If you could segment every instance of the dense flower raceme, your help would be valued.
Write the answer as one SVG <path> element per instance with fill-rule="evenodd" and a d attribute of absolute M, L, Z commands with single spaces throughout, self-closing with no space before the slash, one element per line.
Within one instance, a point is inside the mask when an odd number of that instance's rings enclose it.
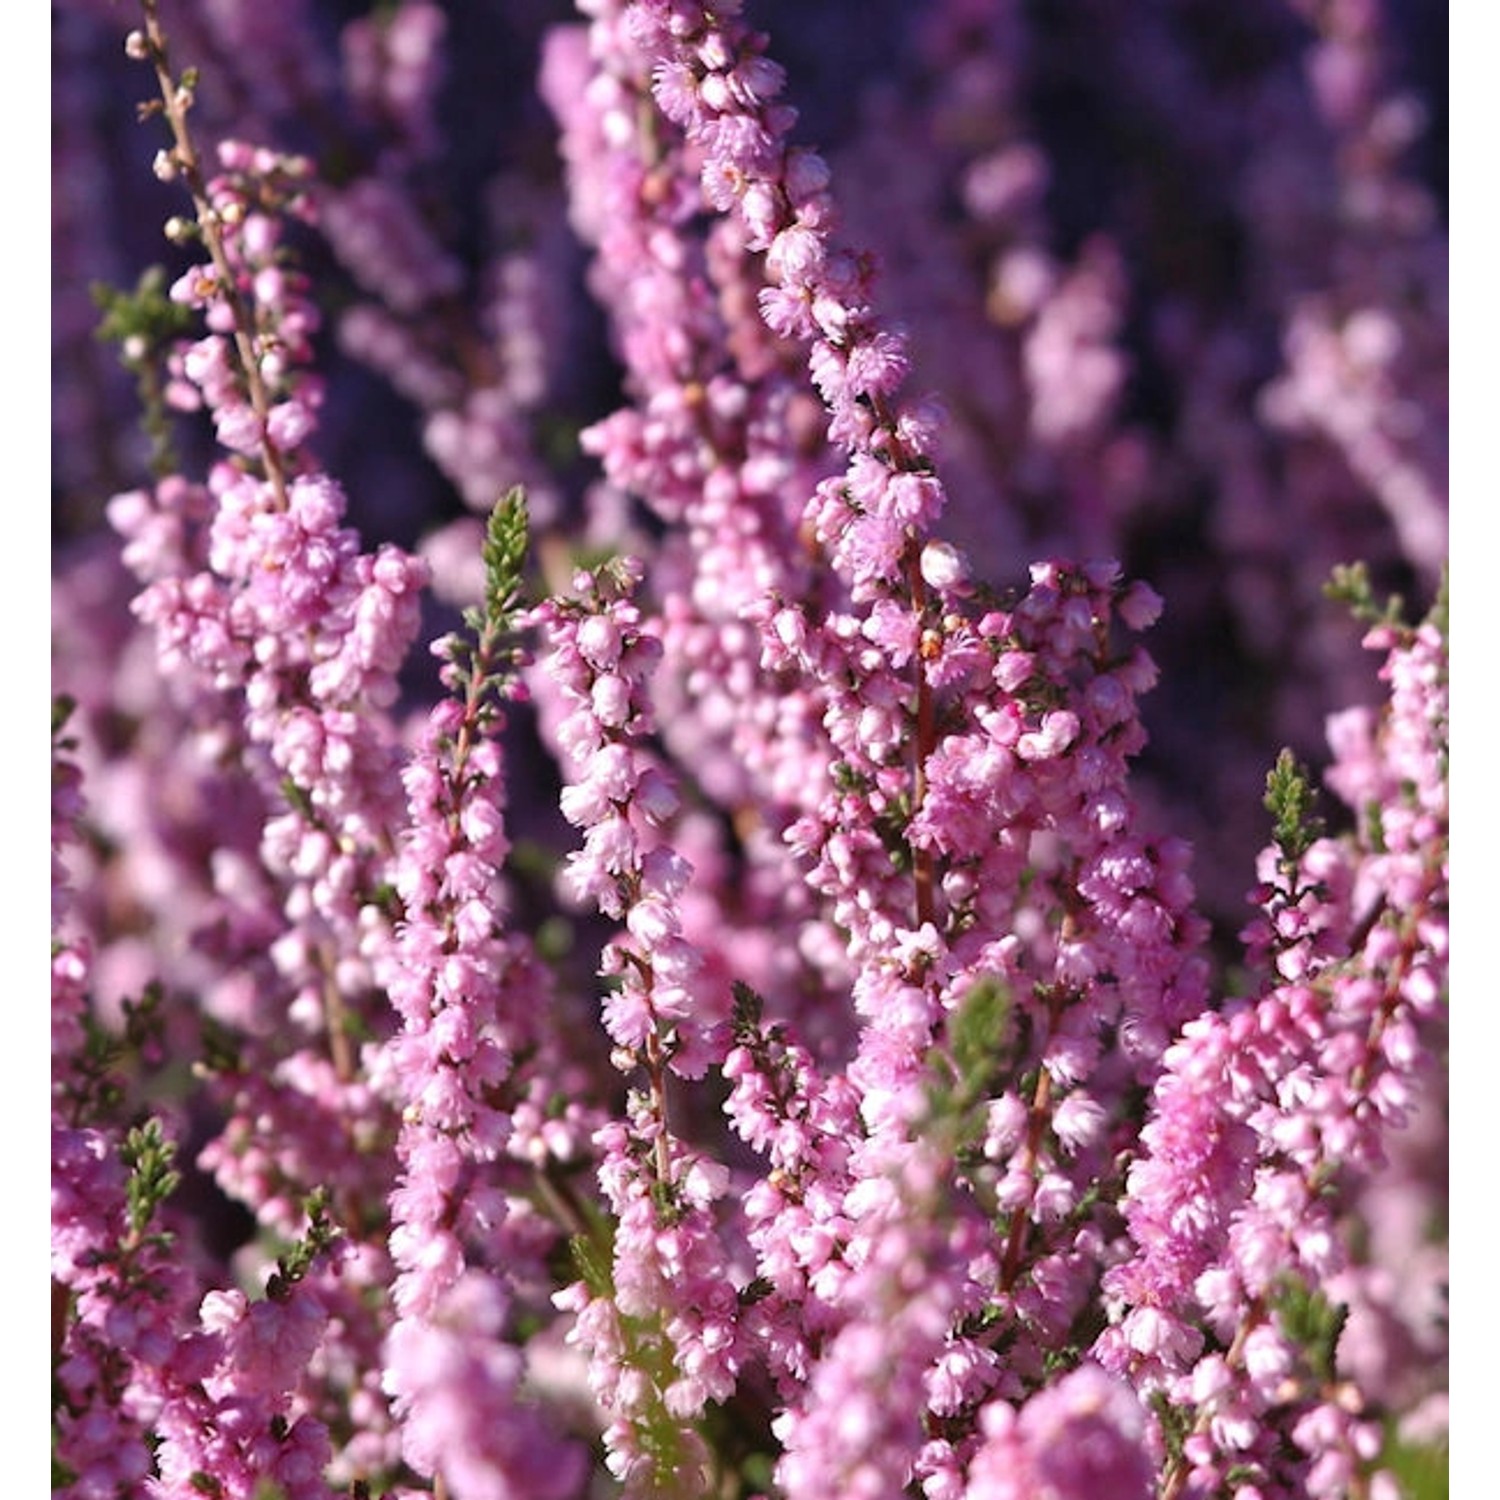
<path fill-rule="evenodd" d="M 1389 651 L 1383 673 L 1393 688 L 1389 708 L 1373 722 L 1362 715 L 1334 720 L 1336 763 L 1329 780 L 1360 811 L 1358 835 L 1347 844 L 1286 838 L 1266 853 L 1263 917 L 1246 933 L 1267 988 L 1188 1024 L 1169 1053 L 1123 1205 L 1139 1253 L 1108 1272 L 1106 1292 L 1119 1321 L 1106 1337 L 1109 1358 L 1198 1415 L 1179 1461 L 1190 1485 L 1212 1493 L 1229 1465 L 1277 1474 L 1277 1445 L 1263 1425 L 1277 1406 L 1302 1409 L 1291 1435 L 1310 1463 L 1304 1483 L 1311 1494 L 1341 1494 L 1380 1439 L 1354 1388 L 1336 1386 L 1329 1361 L 1306 1369 L 1276 1312 L 1278 1302 L 1335 1284 L 1346 1256 L 1331 1195 L 1385 1166 L 1385 1136 L 1408 1121 L 1430 1069 L 1447 952 L 1447 789 L 1439 770 L 1448 755 L 1447 670 L 1431 625 L 1412 631 L 1383 626 L 1369 633 L 1368 645 Z"/>
<path fill-rule="evenodd" d="M 387 1047 L 383 1065 L 404 1105 L 397 1149 L 401 1178 L 391 1197 L 392 1323 L 385 1347 L 386 1387 L 402 1425 L 402 1449 L 410 1465 L 426 1477 L 442 1473 L 463 1495 L 562 1497 L 575 1492 L 583 1454 L 551 1437 L 522 1394 L 525 1359 L 505 1338 L 527 1292 L 541 1282 L 558 1228 L 539 1221 L 526 1198 L 530 1176 L 573 1159 L 588 1131 L 582 1104 L 554 1111 L 550 1099 L 568 1075 L 568 1062 L 539 1023 L 549 1007 L 547 973 L 520 935 L 504 932 L 501 872 L 508 852 L 497 696 L 505 692 L 506 600 L 496 587 L 472 651 L 456 640 L 442 643 L 444 683 L 453 691 L 429 716 L 404 775 L 411 817 L 395 869 L 396 890 L 406 914 L 387 968 L 388 994 L 404 1025 Z"/>
<path fill-rule="evenodd" d="M 437 197 L 457 161 L 449 80 L 486 9 L 407 0 L 334 24 L 304 6 L 142 4 L 123 50 L 153 82 L 175 270 L 105 304 L 145 408 L 147 467 L 102 506 L 110 531 L 60 563 L 54 586 L 52 1037 L 54 1492 L 67 1495 L 585 1500 L 588 1496 L 981 1500 L 1395 1497 L 1446 1432 L 1444 1124 L 1448 925 L 1446 518 L 1434 377 L 1445 332 L 1430 199 L 1403 172 L 1416 114 L 1392 80 L 1382 7 L 1256 3 L 1235 21 L 1258 58 L 1305 34 L 1306 69 L 1243 63 L 1241 97 L 1271 141 L 1259 180 L 1211 180 L 1243 129 L 1178 69 L 1193 5 L 1155 9 L 1127 38 L 1081 14 L 1109 87 L 1178 153 L 1191 194 L 1265 206 L 1247 232 L 1284 366 L 1245 364 L 1253 334 L 1181 284 L 1132 332 L 1128 259 L 1104 232 L 1066 253 L 1048 241 L 1049 114 L 1032 75 L 1056 44 L 1041 17 L 1003 0 L 939 0 L 895 64 L 952 84 L 875 96 L 837 154 L 807 144 L 788 66 L 747 3 L 587 0 L 536 32 L 536 93 L 557 165 L 547 193 L 520 147 L 477 215 Z M 1129 551 L 1150 492 L 1210 472 L 1221 535 L 1271 547 L 1267 516 L 1310 508 L 1294 589 L 1352 537 L 1432 605 L 1416 622 L 1351 566 L 1295 643 L 1277 713 L 1354 680 L 1335 630 L 1382 656 L 1358 708 L 1327 698 L 1323 788 L 1292 752 L 1267 751 L 1251 807 L 1263 842 L 1232 969 L 1197 890 L 1194 840 L 1164 830 L 1143 701 L 1162 675 L 1140 638 L 1175 606 L 1110 555 Z M 341 359 L 387 379 L 449 502 L 419 516 L 415 465 L 335 477 Z M 1129 342 L 1160 373 L 1183 371 L 1192 440 L 1127 409 Z M 1279 640 L 1259 567 L 1222 562 L 1248 639 Z M 579 371 L 587 295 L 615 378 L 602 400 Z M 1340 196 L 1331 211 L 1283 157 L 1318 139 Z M 78 66 L 103 6 L 61 7 L 62 66 Z M 1173 101 L 1206 128 L 1188 145 L 1161 124 Z M 1257 511 L 1278 453 L 1289 489 Z M 885 175 L 886 220 L 859 191 Z"/>

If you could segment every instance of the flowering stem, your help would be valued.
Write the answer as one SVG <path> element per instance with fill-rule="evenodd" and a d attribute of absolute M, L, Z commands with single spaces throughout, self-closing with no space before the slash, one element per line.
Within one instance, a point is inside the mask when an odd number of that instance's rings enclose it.
<path fill-rule="evenodd" d="M 52 1361 L 54 1368 L 61 1357 L 70 1315 L 71 1291 L 69 1287 L 54 1276 L 51 1282 L 51 1337 Z"/>
<path fill-rule="evenodd" d="M 1043 1066 L 1039 1072 L 1028 1116 L 1024 1158 L 1028 1172 L 1033 1171 L 1039 1152 L 1042 1135 L 1049 1117 L 1052 1086 L 1051 1073 Z M 1014 1214 L 1002 1260 L 1000 1283 L 1002 1291 L 1010 1292 L 1022 1267 L 1022 1256 L 1027 1234 L 1029 1208 L 1024 1204 L 1018 1206 Z"/>
<path fill-rule="evenodd" d="M 325 981 L 322 987 L 324 1019 L 328 1033 L 331 1057 L 338 1080 L 348 1083 L 355 1078 L 356 1065 L 348 1034 L 347 1013 L 339 987 L 330 964 L 325 967 Z"/>
<path fill-rule="evenodd" d="M 1245 1345 L 1251 1332 L 1265 1321 L 1266 1310 L 1260 1298 L 1252 1298 L 1225 1356 L 1225 1365 L 1231 1371 L 1238 1372 L 1243 1362 Z M 1184 1454 L 1178 1454 L 1164 1476 L 1159 1493 L 1159 1500 L 1176 1500 L 1191 1473 L 1191 1465 Z M 1195 1437 L 1209 1431 L 1213 1418 L 1213 1408 L 1210 1403 L 1201 1410 L 1191 1431 Z"/>
<path fill-rule="evenodd" d="M 269 432 L 270 398 L 260 369 L 251 319 L 219 231 L 219 216 L 210 200 L 199 157 L 187 124 L 187 112 L 192 102 L 192 86 L 174 79 L 168 61 L 167 38 L 159 20 L 157 0 L 140 0 L 145 26 L 144 49 L 157 77 L 163 110 L 175 140 L 170 164 L 184 179 L 194 202 L 197 226 L 217 272 L 220 292 L 233 315 L 234 343 L 246 384 L 248 397 L 258 423 L 262 462 L 280 509 L 287 508 L 287 485 L 284 461 Z M 135 43 L 136 52 L 142 50 L 140 42 Z"/>
<path fill-rule="evenodd" d="M 669 1150 L 670 1125 L 666 1089 L 664 1059 L 659 1025 L 647 1035 L 645 1046 L 646 1065 L 649 1079 L 651 1110 L 655 1125 L 654 1163 L 658 1181 L 663 1190 L 671 1186 L 671 1168 Z"/>
<path fill-rule="evenodd" d="M 913 770 L 911 818 L 915 819 L 922 809 L 927 787 L 926 762 L 936 743 L 935 712 L 924 652 L 919 649 L 914 655 L 916 733 L 913 748 Z M 935 872 L 932 850 L 923 844 L 912 844 L 911 848 L 917 927 L 933 921 L 935 916 L 934 891 Z M 911 607 L 920 625 L 926 610 L 926 593 L 920 567 L 920 542 L 915 538 L 908 543 L 904 562 L 906 577 L 911 594 Z"/>

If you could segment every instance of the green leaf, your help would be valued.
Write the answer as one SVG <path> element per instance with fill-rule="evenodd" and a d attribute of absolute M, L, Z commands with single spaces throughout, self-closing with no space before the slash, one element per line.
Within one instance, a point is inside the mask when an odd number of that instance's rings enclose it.
<path fill-rule="evenodd" d="M 1318 1289 L 1308 1285 L 1298 1277 L 1288 1274 L 1278 1283 L 1271 1304 L 1285 1334 L 1302 1352 L 1310 1367 L 1323 1383 L 1331 1382 L 1335 1376 L 1337 1344 L 1350 1311 L 1346 1305 L 1332 1302 Z"/>
<path fill-rule="evenodd" d="M 339 1229 L 330 1211 L 331 1195 L 327 1187 L 319 1186 L 305 1199 L 304 1209 L 309 1221 L 307 1230 L 277 1262 L 277 1268 L 268 1279 L 266 1291 L 268 1297 L 279 1300 L 287 1295 L 291 1287 L 306 1276 L 319 1256 L 325 1252 L 338 1237 Z"/>
<path fill-rule="evenodd" d="M 1329 581 L 1323 586 L 1325 596 L 1348 607 L 1355 620 L 1367 626 L 1382 624 L 1400 625 L 1404 619 L 1405 604 L 1401 596 L 1393 594 L 1383 604 L 1377 600 L 1367 565 L 1361 561 L 1350 564 L 1334 565 Z"/>
<path fill-rule="evenodd" d="M 160 1204 L 175 1190 L 181 1178 L 174 1166 L 175 1144 L 164 1136 L 160 1123 L 154 1116 L 128 1133 L 121 1147 L 121 1158 L 129 1174 L 127 1186 L 127 1207 L 131 1231 L 138 1236 L 143 1233 Z"/>
<path fill-rule="evenodd" d="M 1284 868 L 1295 869 L 1303 855 L 1322 833 L 1321 821 L 1314 816 L 1315 794 L 1309 776 L 1289 749 L 1283 748 L 1272 770 L 1268 773 L 1264 803 L 1273 820 L 1273 839 L 1281 853 Z"/>
<path fill-rule="evenodd" d="M 612 1253 L 609 1247 L 599 1245 L 588 1235 L 580 1234 L 571 1237 L 570 1246 L 577 1273 L 593 1296 L 603 1299 L 612 1299 L 614 1295 Z"/>
<path fill-rule="evenodd" d="M 1399 1484 L 1404 1500 L 1449 1500 L 1449 1445 L 1446 1438 L 1423 1443 L 1404 1440 L 1393 1429 L 1389 1431 L 1379 1465 L 1390 1472 Z"/>
<path fill-rule="evenodd" d="M 62 694 L 53 698 L 51 721 L 51 732 L 54 743 L 60 748 L 69 748 L 71 743 L 60 738 L 77 707 L 76 701 L 70 695 Z"/>
<path fill-rule="evenodd" d="M 1435 598 L 1427 616 L 1427 622 L 1437 629 L 1446 644 L 1449 638 L 1450 577 L 1446 561 L 1442 568 Z"/>
<path fill-rule="evenodd" d="M 193 313 L 187 306 L 172 301 L 168 292 L 167 273 L 161 265 L 146 268 L 133 291 L 125 291 L 97 282 L 90 286 L 90 295 L 102 314 L 95 330 L 96 338 L 120 345 L 122 362 L 134 371 L 162 345 L 174 338 L 187 335 L 193 327 Z"/>
<path fill-rule="evenodd" d="M 929 1112 L 928 1127 L 940 1142 L 962 1160 L 983 1139 L 986 1123 L 986 1103 L 1008 1059 L 1007 1034 L 1012 1007 L 1009 988 L 996 976 L 984 976 L 972 985 L 949 1018 L 947 1046 L 935 1045 L 929 1053 L 927 1095 Z"/>
<path fill-rule="evenodd" d="M 732 984 L 733 1000 L 733 1033 L 737 1039 L 759 1040 L 764 1007 L 763 999 L 753 987 L 741 980 L 734 980 Z"/>
<path fill-rule="evenodd" d="M 1157 1418 L 1161 1440 L 1171 1468 L 1175 1468 L 1183 1462 L 1183 1449 L 1193 1427 L 1193 1414 L 1190 1409 L 1173 1405 L 1164 1392 L 1159 1390 L 1149 1395 L 1149 1403 Z"/>
<path fill-rule="evenodd" d="M 529 543 L 529 515 L 525 492 L 521 486 L 515 486 L 496 504 L 489 518 L 482 553 L 486 571 L 485 612 L 487 624 L 500 628 L 514 611 L 519 601 Z"/>
<path fill-rule="evenodd" d="M 950 1030 L 953 1059 L 958 1072 L 960 1090 L 966 1099 L 978 1098 L 987 1092 L 994 1077 L 1006 1031 L 1011 1005 L 1009 989 L 998 977 L 984 976 L 967 991 L 952 1019 Z"/>

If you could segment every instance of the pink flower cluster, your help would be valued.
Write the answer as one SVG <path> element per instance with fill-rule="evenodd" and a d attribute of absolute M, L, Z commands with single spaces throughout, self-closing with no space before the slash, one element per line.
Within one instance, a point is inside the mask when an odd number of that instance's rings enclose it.
<path fill-rule="evenodd" d="M 545 192 L 523 147 L 482 192 L 440 195 L 485 155 L 445 93 L 491 10 L 400 0 L 338 22 L 306 5 L 115 9 L 69 0 L 59 22 L 73 60 L 100 27 L 148 86 L 172 274 L 104 304 L 144 403 L 151 457 L 95 497 L 102 527 L 56 553 L 52 778 L 52 1337 L 54 1494 L 70 1499 L 875 1500 L 1428 1500 L 1401 1476 L 1446 1457 L 1446 1074 L 1449 925 L 1446 506 L 1423 399 L 1439 343 L 1431 215 L 1397 159 L 1414 130 L 1382 68 L 1381 8 L 1260 0 L 1232 22 L 1270 56 L 1292 22 L 1309 30 L 1297 75 L 1233 73 L 1268 140 L 1265 177 L 1212 188 L 1256 203 L 1286 364 L 1253 372 L 1249 335 L 1175 283 L 1133 333 L 1129 260 L 1101 235 L 1070 253 L 1053 243 L 1045 182 L 1068 158 L 1028 82 L 1068 83 L 1044 18 L 1008 0 L 939 0 L 911 27 L 911 60 L 944 87 L 873 92 L 839 152 L 810 145 L 786 34 L 752 25 L 753 0 L 581 0 L 547 15 L 531 65 L 551 166 Z M 1372 545 L 1326 570 L 1274 702 L 1300 744 L 1269 749 L 1226 827 L 1250 823 L 1234 929 L 1198 886 L 1220 830 L 1169 819 L 1179 792 L 1148 705 L 1171 681 L 1141 638 L 1171 621 L 1174 581 L 1213 591 L 1163 549 L 1161 588 L 1134 574 L 1152 486 L 1186 477 L 1225 544 L 1222 609 L 1271 647 L 1282 622 L 1253 552 L 1279 538 L 1266 486 L 1303 460 L 1309 544 L 1289 587 L 1351 537 Z M 1184 160 L 1235 150 L 1242 126 L 1173 63 L 1193 26 L 1188 3 L 1151 9 L 1129 35 L 1079 11 L 1102 78 Z M 1191 440 L 1127 414 L 1136 358 L 1183 379 Z M 1322 201 L 1279 152 L 1317 137 L 1344 196 L 1340 253 L 1321 260 Z M 356 394 L 374 376 L 400 406 L 401 459 Z M 1206 783 L 1247 747 L 1195 724 Z M 1283 264 L 1293 244 L 1329 286 L 1316 295 Z M 1335 467 L 1343 522 L 1309 499 Z M 1413 612 L 1374 584 L 1393 571 L 1421 597 Z M 1367 656 L 1361 697 L 1338 631 Z M 819 18 L 764 0 L 791 33 Z M 1175 100 L 1204 132 L 1163 124 Z"/>

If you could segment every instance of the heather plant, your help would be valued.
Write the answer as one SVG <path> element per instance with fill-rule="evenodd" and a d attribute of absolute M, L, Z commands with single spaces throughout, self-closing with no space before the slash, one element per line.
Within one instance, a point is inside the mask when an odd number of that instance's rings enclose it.
<path fill-rule="evenodd" d="M 1431 1500 L 1447 1492 L 1448 659 L 1444 237 L 1439 196 L 1420 164 L 1422 92 L 1402 73 L 1398 7 L 1258 0 L 1226 18 L 1192 0 L 1071 15 L 995 0 L 859 8 L 645 0 L 468 6 L 71 0 L 54 8 L 55 333 L 52 804 L 52 1478 L 59 1497 L 926 1500 Z M 1077 130 L 1114 112 L 1134 125 L 1092 158 L 1119 198 L 1091 216 L 1076 192 Z M 830 93 L 840 36 L 871 79 Z M 136 105 L 124 153 L 104 118 L 116 97 Z M 87 211 L 87 186 L 105 181 L 119 222 Z"/>

